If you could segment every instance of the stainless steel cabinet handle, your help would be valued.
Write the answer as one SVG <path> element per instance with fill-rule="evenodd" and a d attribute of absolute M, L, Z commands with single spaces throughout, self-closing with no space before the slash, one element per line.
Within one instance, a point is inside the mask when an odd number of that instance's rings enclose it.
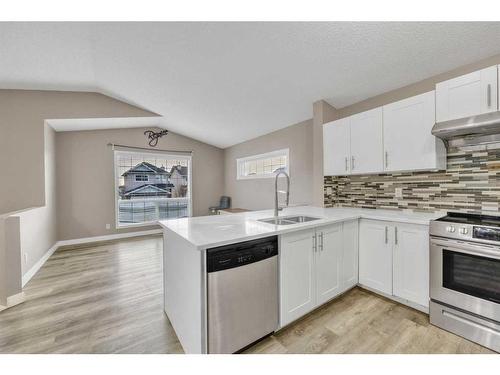
<path fill-rule="evenodd" d="M 491 84 L 488 84 L 487 87 L 487 106 L 490 107 L 491 107 Z"/>
<path fill-rule="evenodd" d="M 385 242 L 387 245 L 388 241 L 388 228 L 386 225 L 385 230 Z"/>
<path fill-rule="evenodd" d="M 355 160 L 354 156 L 351 156 L 351 170 L 354 170 L 355 166 L 354 162 Z"/>
<path fill-rule="evenodd" d="M 388 153 L 386 150 L 385 155 L 385 166 L 387 169 L 388 165 Z"/>
<path fill-rule="evenodd" d="M 313 251 L 316 252 L 317 252 L 317 240 L 316 235 L 315 233 L 312 237 L 313 243 Z"/>
<path fill-rule="evenodd" d="M 398 242 L 398 229 L 399 228 L 395 227 L 395 243 L 397 246 Z"/>
<path fill-rule="evenodd" d="M 320 232 L 319 237 L 320 235 L 320 251 L 323 251 L 324 248 L 323 243 L 323 232 Z"/>
<path fill-rule="evenodd" d="M 346 155 L 345 160 L 345 171 L 348 171 L 348 158 Z"/>

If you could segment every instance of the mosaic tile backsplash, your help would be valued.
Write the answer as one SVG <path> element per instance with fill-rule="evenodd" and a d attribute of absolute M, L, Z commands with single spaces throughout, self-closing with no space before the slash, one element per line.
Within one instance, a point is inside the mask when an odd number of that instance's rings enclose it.
<path fill-rule="evenodd" d="M 417 211 L 451 211 L 488 214 L 498 214 L 500 199 L 500 145 L 496 144 L 492 147 L 478 146 L 474 150 L 458 149 L 449 149 L 447 156 L 447 171 L 439 171 L 397 173 L 354 176 L 324 176 L 324 198 L 325 206 L 356 207 L 412 210 Z"/>

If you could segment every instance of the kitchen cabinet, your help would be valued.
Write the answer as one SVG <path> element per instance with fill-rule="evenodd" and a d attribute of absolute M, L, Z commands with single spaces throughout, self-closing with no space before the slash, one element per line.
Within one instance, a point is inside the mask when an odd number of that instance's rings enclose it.
<path fill-rule="evenodd" d="M 343 238 L 342 255 L 341 278 L 341 291 L 343 292 L 357 285 L 358 281 L 358 220 L 354 220 L 352 221 L 347 221 L 343 223 Z"/>
<path fill-rule="evenodd" d="M 361 220 L 359 226 L 359 283 L 375 290 L 384 293 L 388 295 L 392 295 L 392 276 L 393 270 L 392 251 L 391 224 L 387 222 L 371 220 Z"/>
<path fill-rule="evenodd" d="M 397 297 L 400 301 L 411 305 L 415 304 L 428 309 L 429 289 L 429 259 L 428 226 L 412 224 L 396 223 L 372 220 L 361 220 L 359 228 L 359 280 L 360 284 L 389 296 Z"/>
<path fill-rule="evenodd" d="M 371 173 L 383 171 L 383 109 L 380 107 L 365 112 L 359 113 L 350 117 L 350 145 L 351 153 L 350 168 L 351 174 L 358 174 Z"/>
<path fill-rule="evenodd" d="M 318 241 L 316 255 L 316 265 L 317 305 L 320 305 L 339 294 L 341 289 L 341 266 L 343 242 L 343 238 L 342 223 L 323 227 L 317 229 L 317 233 Z"/>
<path fill-rule="evenodd" d="M 315 229 L 311 229 L 280 236 L 280 318 L 281 326 L 283 326 L 307 313 L 314 308 L 316 303 L 315 292 L 315 255 L 316 233 Z"/>
<path fill-rule="evenodd" d="M 383 171 L 383 136 L 382 117 L 383 111 L 381 107 L 364 112 L 345 118 L 328 123 L 323 125 L 323 138 L 324 176 L 372 173 L 378 173 Z"/>
<path fill-rule="evenodd" d="M 497 96 L 498 92 L 497 81 L 497 66 L 493 66 L 467 74 L 436 84 L 436 122 L 441 122 L 495 111 L 498 109 Z"/>
<path fill-rule="evenodd" d="M 328 123 L 323 125 L 323 139 L 324 161 L 324 176 L 341 175 L 345 175 L 350 173 L 350 159 L 351 155 L 350 150 L 350 133 L 349 118 L 345 118 Z"/>
<path fill-rule="evenodd" d="M 397 297 L 416 303 L 425 307 L 429 307 L 429 238 L 428 227 L 421 225 L 397 224 L 394 228 L 394 249 L 393 254 L 394 258 L 393 269 L 394 278 L 393 283 L 393 294 Z"/>
<path fill-rule="evenodd" d="M 384 161 L 384 171 L 388 172 L 414 170 L 445 169 L 446 165 L 446 152 L 443 142 L 430 133 L 435 122 L 435 92 L 432 91 L 383 106 Z"/>
<path fill-rule="evenodd" d="M 297 319 L 340 294 L 344 291 L 353 287 L 357 284 L 357 219 L 344 223 L 336 223 L 280 236 L 280 325 L 284 326 Z"/>

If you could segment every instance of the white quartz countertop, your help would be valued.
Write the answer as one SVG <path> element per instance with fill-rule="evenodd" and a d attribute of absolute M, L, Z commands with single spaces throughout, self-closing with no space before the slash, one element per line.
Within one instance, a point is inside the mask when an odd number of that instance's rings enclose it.
<path fill-rule="evenodd" d="M 165 220 L 159 221 L 160 225 L 182 237 L 200 250 L 214 247 L 274 235 L 282 234 L 333 223 L 363 218 L 414 224 L 428 225 L 431 220 L 444 216 L 446 213 L 429 213 L 376 209 L 344 208 L 324 208 L 309 206 L 299 206 L 297 207 L 289 207 L 280 212 L 279 216 L 304 215 L 322 218 L 311 222 L 288 225 L 277 225 L 260 222 L 257 219 L 270 218 L 274 215 L 273 210 L 254 211 L 227 215 L 218 215 Z"/>

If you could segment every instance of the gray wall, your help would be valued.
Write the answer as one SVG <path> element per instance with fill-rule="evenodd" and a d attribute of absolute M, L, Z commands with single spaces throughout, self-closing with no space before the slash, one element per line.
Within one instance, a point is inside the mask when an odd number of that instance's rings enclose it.
<path fill-rule="evenodd" d="M 274 204 L 274 178 L 236 180 L 236 159 L 239 158 L 286 148 L 290 149 L 290 173 L 291 183 L 290 204 L 312 204 L 313 154 L 313 133 L 312 120 L 308 120 L 280 130 L 228 148 L 224 150 L 225 194 L 232 197 L 232 206 L 254 210 L 272 208 Z"/>
<path fill-rule="evenodd" d="M 21 258 L 22 270 L 23 275 L 54 245 L 57 240 L 57 199 L 58 189 L 56 185 L 56 134 L 54 130 L 48 126 L 45 126 L 45 138 L 44 167 L 45 206 L 19 213 L 20 221 L 20 237 L 22 254 Z"/>
<path fill-rule="evenodd" d="M 312 191 L 313 197 L 312 201 L 313 205 L 321 207 L 324 201 L 323 184 L 324 171 L 323 168 L 323 124 L 327 123 L 336 119 L 337 117 L 337 110 L 326 102 L 322 100 L 313 103 L 313 142 L 312 159 L 313 177 L 312 184 L 313 182 Z"/>
<path fill-rule="evenodd" d="M 45 206 L 44 162 L 44 120 L 49 119 L 125 117 L 149 117 L 158 115 L 96 93 L 19 90 L 0 90 L 0 162 L 3 176 L 7 176 L 0 185 L 0 214 L 12 212 L 27 208 Z"/>
<path fill-rule="evenodd" d="M 62 240 L 154 229 L 158 226 L 115 229 L 115 211 L 113 151 L 107 144 L 111 143 L 142 147 L 146 147 L 147 143 L 143 133 L 145 129 L 137 128 L 135 129 L 123 129 L 88 131 L 60 132 L 56 134 L 57 154 L 56 170 L 57 174 L 58 239 Z M 208 215 L 208 207 L 217 203 L 224 190 L 224 154 L 223 150 L 170 132 L 168 135 L 160 139 L 157 148 L 182 151 L 193 150 L 192 164 L 193 212 L 195 216 Z M 111 230 L 104 228 L 107 223 L 111 224 Z"/>

